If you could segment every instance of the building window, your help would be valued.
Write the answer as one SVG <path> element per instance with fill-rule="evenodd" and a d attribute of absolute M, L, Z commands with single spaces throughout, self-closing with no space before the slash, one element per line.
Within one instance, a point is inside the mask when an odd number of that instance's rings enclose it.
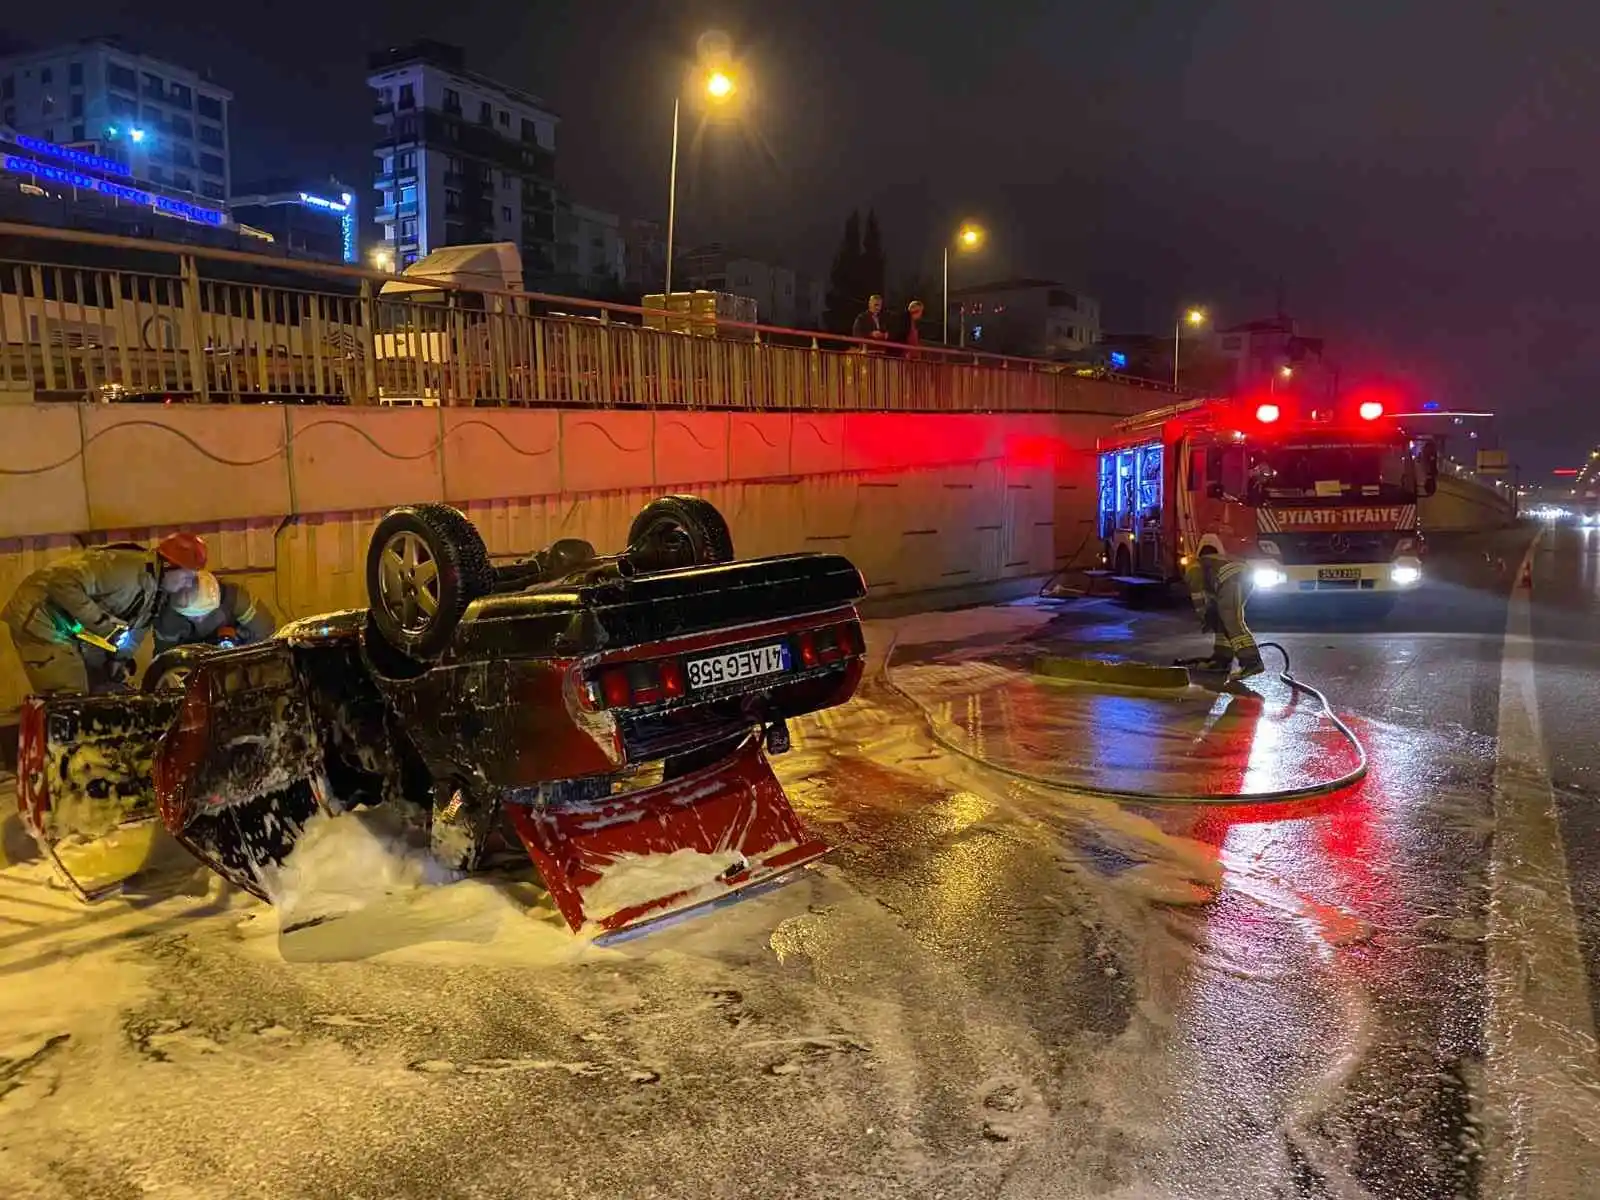
<path fill-rule="evenodd" d="M 203 124 L 199 128 L 199 141 L 206 145 L 219 148 L 223 146 L 224 142 L 222 130 L 218 127 Z"/>
<path fill-rule="evenodd" d="M 168 125 L 169 130 L 172 135 L 186 139 L 193 138 L 193 127 L 189 119 L 185 117 L 175 116 L 169 120 Z"/>
<path fill-rule="evenodd" d="M 212 199 L 221 200 L 225 198 L 225 192 L 222 185 L 208 180 L 202 182 L 201 194 Z"/>
<path fill-rule="evenodd" d="M 160 183 L 165 181 L 165 175 L 163 169 L 159 166 L 150 163 L 147 167 L 147 174 L 150 181 Z"/>
<path fill-rule="evenodd" d="M 527 118 L 521 118 L 521 134 L 522 140 L 537 143 L 537 126 L 535 121 Z"/>
<path fill-rule="evenodd" d="M 174 186 L 180 189 L 193 192 L 194 186 L 192 177 L 183 173 L 175 173 L 173 179 Z"/>
<path fill-rule="evenodd" d="M 0 121 L 8 125 L 16 125 L 16 111 L 14 106 L 8 106 L 0 111 Z"/>
<path fill-rule="evenodd" d="M 193 95 L 189 86 L 175 82 L 171 84 L 168 99 L 171 104 L 186 109 L 191 109 L 193 101 Z"/>
<path fill-rule="evenodd" d="M 503 222 L 510 223 L 512 220 L 512 212 L 509 206 L 502 206 L 501 212 Z"/>
<path fill-rule="evenodd" d="M 85 126 L 82 124 L 77 124 L 72 127 L 71 138 L 72 142 L 80 142 L 85 140 Z"/>
<path fill-rule="evenodd" d="M 198 97 L 197 110 L 200 116 L 209 119 L 220 122 L 223 120 L 223 102 L 219 98 L 202 94 Z"/>
<path fill-rule="evenodd" d="M 400 234 L 401 241 L 414 241 L 417 233 L 417 220 L 414 218 L 406 218 L 401 221 L 399 226 Z"/>
<path fill-rule="evenodd" d="M 71 62 L 69 65 L 69 86 L 83 86 L 84 80 L 83 64 L 80 62 Z"/>
<path fill-rule="evenodd" d="M 200 157 L 200 169 L 206 173 L 217 176 L 224 176 L 226 172 L 223 159 L 217 155 L 202 153 Z"/>
<path fill-rule="evenodd" d="M 1231 351 L 1236 352 L 1240 350 L 1242 345 L 1242 337 L 1238 335 L 1230 335 L 1221 339 L 1221 349 L 1224 351 Z"/>
<path fill-rule="evenodd" d="M 55 130 L 53 126 L 45 126 L 43 132 L 43 139 L 48 142 L 55 142 Z"/>
<path fill-rule="evenodd" d="M 444 92 L 443 111 L 455 115 L 461 115 L 461 98 L 458 90 L 446 88 Z"/>
<path fill-rule="evenodd" d="M 159 100 L 165 100 L 165 82 L 160 76 L 152 73 L 145 73 L 144 78 L 144 95 L 148 98 Z"/>
<path fill-rule="evenodd" d="M 479 124 L 489 125 L 493 124 L 492 106 L 490 102 L 485 100 L 480 102 L 479 119 Z"/>
<path fill-rule="evenodd" d="M 171 159 L 176 165 L 194 167 L 195 161 L 192 150 L 185 146 L 173 146 L 171 150 Z"/>
<path fill-rule="evenodd" d="M 84 96 L 80 93 L 74 93 L 70 98 L 70 115 L 75 118 L 81 118 L 84 114 Z"/>
<path fill-rule="evenodd" d="M 53 70 L 49 67 L 45 67 L 40 70 L 40 83 L 47 86 L 53 84 Z"/>
<path fill-rule="evenodd" d="M 415 93 L 414 84 L 410 83 L 400 84 L 398 95 L 398 108 L 415 108 Z"/>
<path fill-rule="evenodd" d="M 461 176 L 464 172 L 463 161 L 458 157 L 453 155 L 447 157 L 446 164 L 446 173 L 455 176 Z"/>
<path fill-rule="evenodd" d="M 501 109 L 498 113 L 498 122 L 501 127 L 509 129 L 510 125 L 510 115 L 508 111 Z"/>
<path fill-rule="evenodd" d="M 413 183 L 400 187 L 400 204 L 405 205 L 414 205 L 417 199 L 416 192 L 416 187 Z"/>
<path fill-rule="evenodd" d="M 128 92 L 137 92 L 137 74 L 133 69 L 111 62 L 107 67 L 107 81 L 109 86 Z"/>
<path fill-rule="evenodd" d="M 15 75 L 7 75 L 0 79 L 0 99 L 11 100 L 15 98 Z"/>
<path fill-rule="evenodd" d="M 445 189 L 445 213 L 455 213 L 461 211 L 461 194 L 458 190 L 452 189 Z"/>
<path fill-rule="evenodd" d="M 401 172 L 415 171 L 416 167 L 416 156 L 414 151 L 405 151 L 398 154 L 398 167 Z"/>
<path fill-rule="evenodd" d="M 49 96 L 45 96 L 41 102 L 41 116 L 47 116 L 52 115 L 54 110 L 54 103 L 53 98 Z"/>

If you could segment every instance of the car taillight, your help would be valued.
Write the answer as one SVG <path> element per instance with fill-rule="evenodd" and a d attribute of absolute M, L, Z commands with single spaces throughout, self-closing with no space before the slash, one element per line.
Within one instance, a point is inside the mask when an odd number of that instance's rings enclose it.
<path fill-rule="evenodd" d="M 796 637 L 796 644 L 802 668 L 809 668 L 838 661 L 849 656 L 861 653 L 862 648 L 858 627 L 852 623 L 827 627 L 817 630 L 803 632 Z"/>
<path fill-rule="evenodd" d="M 619 664 L 604 668 L 597 675 L 588 693 L 591 700 L 597 700 L 606 708 L 616 708 L 657 703 L 682 697 L 687 692 L 683 665 L 675 659 L 662 660 Z"/>

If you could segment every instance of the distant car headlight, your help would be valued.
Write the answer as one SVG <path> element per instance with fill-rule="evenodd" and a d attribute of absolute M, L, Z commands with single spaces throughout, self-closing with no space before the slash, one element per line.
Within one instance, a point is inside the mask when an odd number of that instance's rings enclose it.
<path fill-rule="evenodd" d="M 1287 575 L 1283 570 L 1273 564 L 1255 564 L 1252 568 L 1252 581 L 1255 588 L 1263 590 L 1268 590 L 1278 587 L 1287 582 Z"/>
<path fill-rule="evenodd" d="M 1397 587 L 1409 587 L 1418 584 L 1422 577 L 1422 571 L 1421 564 L 1414 559 L 1407 561 L 1396 561 L 1391 568 L 1391 580 Z"/>

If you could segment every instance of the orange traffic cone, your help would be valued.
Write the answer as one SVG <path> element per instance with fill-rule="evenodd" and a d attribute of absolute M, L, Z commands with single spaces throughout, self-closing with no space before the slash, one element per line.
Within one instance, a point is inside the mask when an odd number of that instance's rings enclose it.
<path fill-rule="evenodd" d="M 1531 590 L 1533 583 L 1531 575 L 1531 561 L 1524 561 L 1522 572 L 1518 587 Z"/>

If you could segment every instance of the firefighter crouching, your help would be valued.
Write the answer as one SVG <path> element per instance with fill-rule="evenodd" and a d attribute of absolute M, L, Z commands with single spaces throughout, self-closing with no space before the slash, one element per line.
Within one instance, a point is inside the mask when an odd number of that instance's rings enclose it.
<path fill-rule="evenodd" d="M 171 594 L 157 612 L 153 628 L 156 652 L 160 653 L 180 645 L 207 644 L 225 648 L 255 643 L 271 636 L 277 627 L 272 613 L 240 584 L 220 581 L 211 571 L 199 570 L 185 589 Z"/>
<path fill-rule="evenodd" d="M 1202 622 L 1202 630 L 1214 633 L 1214 645 L 1210 665 L 1218 670 L 1230 670 L 1237 658 L 1239 679 L 1260 674 L 1264 669 L 1259 648 L 1245 621 L 1245 564 L 1220 554 L 1213 545 L 1202 548 L 1185 573 L 1191 599 Z"/>
<path fill-rule="evenodd" d="M 93 547 L 68 555 L 27 576 L 1 612 L 35 695 L 110 692 L 126 685 L 133 671 L 133 656 L 166 597 L 187 589 L 207 561 L 205 540 L 191 533 L 174 533 L 162 539 L 153 550 L 132 542 Z"/>

